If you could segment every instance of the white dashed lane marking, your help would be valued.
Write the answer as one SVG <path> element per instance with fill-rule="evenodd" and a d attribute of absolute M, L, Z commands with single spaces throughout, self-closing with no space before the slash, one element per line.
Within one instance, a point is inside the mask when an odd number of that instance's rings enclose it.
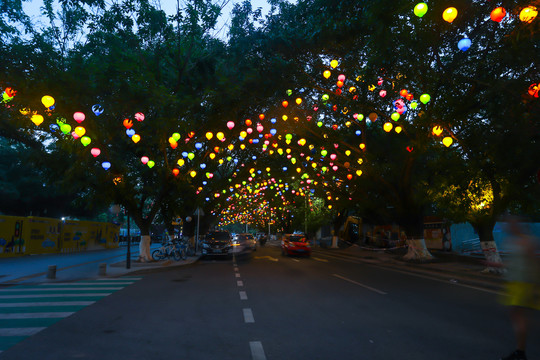
<path fill-rule="evenodd" d="M 250 308 L 246 308 L 242 310 L 244 311 L 243 312 L 245 323 L 253 323 L 255 322 L 253 314 L 251 309 Z"/>
<path fill-rule="evenodd" d="M 259 341 L 254 341 L 250 342 L 250 347 L 252 355 L 253 360 L 266 360 L 266 358 L 264 350 L 261 342 Z"/>
<path fill-rule="evenodd" d="M 360 283 L 337 274 L 333 274 L 333 276 L 362 287 L 382 295 L 387 295 L 387 293 L 385 292 L 366 285 Z"/>
<path fill-rule="evenodd" d="M 243 287 L 244 286 L 243 281 L 239 281 L 241 280 L 237 281 L 237 286 L 239 287 Z"/>
<path fill-rule="evenodd" d="M 239 294 L 241 300 L 246 300 L 248 299 L 247 294 L 245 291 L 240 291 Z"/>

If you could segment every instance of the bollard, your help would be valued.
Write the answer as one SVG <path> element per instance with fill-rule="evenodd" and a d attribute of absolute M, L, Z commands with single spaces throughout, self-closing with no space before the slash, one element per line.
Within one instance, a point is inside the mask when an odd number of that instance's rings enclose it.
<path fill-rule="evenodd" d="M 101 263 L 99 264 L 99 268 L 98 275 L 101 276 L 106 276 L 106 270 L 107 264 L 105 263 Z"/>
<path fill-rule="evenodd" d="M 48 266 L 47 279 L 56 279 L 56 272 L 57 266 L 55 265 L 50 265 Z"/>

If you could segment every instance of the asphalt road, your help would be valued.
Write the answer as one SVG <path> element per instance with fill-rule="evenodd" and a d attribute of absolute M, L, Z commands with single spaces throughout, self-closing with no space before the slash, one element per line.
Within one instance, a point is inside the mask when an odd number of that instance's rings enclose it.
<path fill-rule="evenodd" d="M 488 289 L 473 288 L 387 269 L 358 261 L 351 261 L 317 252 L 310 258 L 281 257 L 278 248 L 264 247 L 247 257 L 234 259 L 205 259 L 193 265 L 142 275 L 140 279 L 82 309 L 18 343 L 0 354 L 0 359 L 307 359 L 475 359 L 497 359 L 513 350 L 513 336 L 505 309 L 497 303 L 497 295 Z M 540 359 L 539 316 L 534 313 L 535 327 L 531 332 L 529 359 Z"/>

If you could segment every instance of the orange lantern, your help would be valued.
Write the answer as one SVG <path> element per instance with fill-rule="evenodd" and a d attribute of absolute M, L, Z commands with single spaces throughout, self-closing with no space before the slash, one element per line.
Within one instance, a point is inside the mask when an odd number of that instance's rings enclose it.
<path fill-rule="evenodd" d="M 501 22 L 506 15 L 506 10 L 502 7 L 497 7 L 492 11 L 490 16 L 493 21 L 497 22 Z"/>
<path fill-rule="evenodd" d="M 288 102 L 287 101 L 283 101 L 282 104 L 282 105 L 285 109 L 288 105 Z"/>
<path fill-rule="evenodd" d="M 450 23 L 452 23 L 457 16 L 458 12 L 456 8 L 454 7 L 449 7 L 444 11 L 442 16 L 444 20 Z"/>
<path fill-rule="evenodd" d="M 537 8 L 533 6 L 530 6 L 526 7 L 521 11 L 519 16 L 521 21 L 525 22 L 526 23 L 530 23 L 537 17 L 538 13 Z"/>

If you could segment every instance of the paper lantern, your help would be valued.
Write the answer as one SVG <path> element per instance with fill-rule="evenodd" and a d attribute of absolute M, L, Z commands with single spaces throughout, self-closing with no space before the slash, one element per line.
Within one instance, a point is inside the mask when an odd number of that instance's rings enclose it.
<path fill-rule="evenodd" d="M 367 147 L 366 146 L 364 143 L 361 143 L 359 146 L 360 149 L 363 150 Z"/>
<path fill-rule="evenodd" d="M 491 20 L 495 21 L 496 22 L 501 22 L 506 15 L 506 10 L 502 7 L 497 7 L 491 12 L 490 16 Z"/>
<path fill-rule="evenodd" d="M 126 118 L 125 120 L 124 118 L 123 124 L 126 129 L 130 129 L 133 125 L 133 124 L 132 120 Z"/>
<path fill-rule="evenodd" d="M 437 136 L 440 136 L 442 133 L 443 132 L 443 128 L 440 126 L 436 126 L 432 129 L 432 133 Z"/>
<path fill-rule="evenodd" d="M 284 101 L 283 100 L 282 105 L 284 108 L 288 107 L 288 101 Z"/>
<path fill-rule="evenodd" d="M 416 101 L 414 101 L 410 103 L 410 108 L 414 110 L 415 109 L 417 108 L 418 104 Z"/>
<path fill-rule="evenodd" d="M 388 122 L 383 125 L 383 130 L 386 132 L 390 132 L 393 128 L 393 127 L 392 123 Z"/>
<path fill-rule="evenodd" d="M 79 123 L 80 123 L 85 120 L 85 114 L 81 112 L 75 112 L 73 115 L 74 120 Z"/>
<path fill-rule="evenodd" d="M 378 116 L 375 112 L 373 112 L 369 114 L 368 117 L 371 122 L 373 122 L 377 120 Z"/>
<path fill-rule="evenodd" d="M 399 120 L 400 116 L 400 114 L 396 112 L 395 112 L 391 114 L 391 119 L 395 121 Z"/>
<path fill-rule="evenodd" d="M 176 141 L 180 140 L 181 136 L 179 133 L 176 132 L 172 134 L 172 138 Z"/>
<path fill-rule="evenodd" d="M 302 99 L 301 98 L 297 98 L 295 101 L 297 105 L 300 105 L 302 103 Z"/>
<path fill-rule="evenodd" d="M 172 170 L 172 172 L 174 176 L 178 176 L 180 172 L 179 169 L 175 168 Z"/>
<path fill-rule="evenodd" d="M 177 162 L 178 165 L 182 167 L 185 163 L 185 160 L 183 159 L 179 159 Z"/>
<path fill-rule="evenodd" d="M 420 96 L 420 100 L 423 104 L 427 104 L 430 100 L 430 95 L 428 94 L 423 94 Z"/>
<path fill-rule="evenodd" d="M 87 136 L 83 136 L 82 138 L 81 136 L 81 142 L 85 147 L 91 143 L 91 138 Z"/>
<path fill-rule="evenodd" d="M 327 79 L 331 76 L 331 72 L 329 70 L 325 70 L 323 73 L 323 76 Z"/>
<path fill-rule="evenodd" d="M 32 114 L 31 121 L 37 126 L 39 126 L 44 120 L 43 116 L 38 114 L 34 114 L 33 116 Z"/>
<path fill-rule="evenodd" d="M 48 95 L 44 95 L 41 100 L 43 104 L 46 108 L 49 108 L 54 105 L 55 101 L 53 97 Z"/>
<path fill-rule="evenodd" d="M 455 19 L 457 16 L 458 12 L 456 8 L 454 7 L 449 7 L 444 11 L 442 16 L 444 20 L 450 23 L 452 23 Z"/>
<path fill-rule="evenodd" d="M 92 110 L 96 116 L 97 116 L 101 115 L 104 111 L 103 107 L 100 105 L 98 104 L 96 104 L 92 106 Z"/>
<path fill-rule="evenodd" d="M 193 170 L 190 172 L 190 175 L 193 179 L 197 174 L 197 172 Z"/>
<path fill-rule="evenodd" d="M 131 138 L 136 133 L 134 129 L 130 129 L 126 130 L 126 135 Z"/>
<path fill-rule="evenodd" d="M 145 117 L 145 115 L 143 113 L 139 112 L 135 114 L 134 117 L 137 121 L 144 121 Z"/>
<path fill-rule="evenodd" d="M 107 170 L 111 167 L 111 163 L 106 161 L 107 162 L 103 162 L 102 165 L 103 169 Z"/>
<path fill-rule="evenodd" d="M 356 173 L 357 176 L 361 176 L 363 172 L 361 171 L 363 170 L 357 170 Z"/>
<path fill-rule="evenodd" d="M 530 23 L 537 17 L 538 13 L 537 8 L 533 6 L 528 6 L 521 10 L 521 11 L 519 16 L 521 21 L 526 23 Z"/>
<path fill-rule="evenodd" d="M 189 153 L 188 155 L 188 159 L 191 160 L 193 160 L 195 156 L 195 154 L 193 153 Z"/>
<path fill-rule="evenodd" d="M 445 146 L 448 147 L 453 143 L 453 139 L 450 137 L 444 137 L 442 141 Z"/>
<path fill-rule="evenodd" d="M 414 8 L 414 14 L 419 17 L 423 17 L 426 13 L 428 9 L 428 8 L 427 4 L 422 2 L 423 3 L 418 3 Z"/>
<path fill-rule="evenodd" d="M 386 90 L 380 90 L 379 94 L 381 97 L 385 97 L 387 94 Z"/>
<path fill-rule="evenodd" d="M 540 83 L 536 84 L 537 83 L 532 83 L 528 89 L 528 93 L 530 96 L 538 98 L 539 96 L 540 87 Z"/>
<path fill-rule="evenodd" d="M 81 126 L 77 126 L 74 130 L 76 134 L 80 137 L 82 137 L 86 132 L 85 128 Z"/>
<path fill-rule="evenodd" d="M 68 124 L 63 124 L 60 126 L 60 130 L 65 134 L 67 134 L 71 132 L 71 126 Z"/>
<path fill-rule="evenodd" d="M 340 63 L 336 60 L 332 60 L 330 64 L 332 68 L 336 68 L 339 64 Z"/>
<path fill-rule="evenodd" d="M 155 162 L 153 160 L 149 160 L 147 164 L 148 167 L 151 168 L 155 166 Z"/>
<path fill-rule="evenodd" d="M 462 38 L 458 43 L 458 48 L 462 51 L 466 51 L 470 48 L 471 44 L 471 40 L 468 38 Z"/>
<path fill-rule="evenodd" d="M 95 157 L 99 156 L 101 152 L 102 151 L 98 148 L 92 148 L 91 150 L 91 154 Z"/>
<path fill-rule="evenodd" d="M 141 138 L 140 135 L 136 134 L 134 134 L 131 138 L 134 143 L 138 143 L 139 142 Z"/>
<path fill-rule="evenodd" d="M 211 140 L 213 137 L 213 133 L 211 132 L 207 132 L 205 135 L 207 139 L 207 140 Z"/>
<path fill-rule="evenodd" d="M 216 138 L 221 141 L 223 141 L 225 138 L 224 133 L 220 132 L 219 131 L 216 135 Z"/>
<path fill-rule="evenodd" d="M 400 92 L 400 96 L 405 97 L 408 95 L 408 91 L 406 89 L 402 89 Z"/>

